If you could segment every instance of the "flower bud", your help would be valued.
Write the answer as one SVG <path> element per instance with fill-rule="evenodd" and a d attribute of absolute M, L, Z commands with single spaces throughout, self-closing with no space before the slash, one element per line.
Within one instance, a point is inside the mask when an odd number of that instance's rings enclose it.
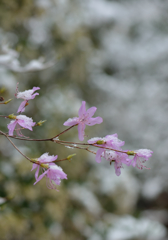
<path fill-rule="evenodd" d="M 7 116 L 9 119 L 16 119 L 16 116 L 13 114 L 11 114 Z"/>
<path fill-rule="evenodd" d="M 102 140 L 98 140 L 96 143 L 96 144 L 101 145 L 105 143 L 106 142 Z"/>
<path fill-rule="evenodd" d="M 49 164 L 41 163 L 43 164 L 40 164 L 41 167 L 49 169 L 47 168 L 49 168 Z"/>
<path fill-rule="evenodd" d="M 134 151 L 127 151 L 127 153 L 126 151 L 127 155 L 133 155 L 134 157 L 135 153 Z"/>
<path fill-rule="evenodd" d="M 4 104 L 8 104 L 12 99 L 10 99 L 6 101 L 5 100 Z"/>
<path fill-rule="evenodd" d="M 45 120 L 40 120 L 37 124 L 37 126 L 42 126 L 43 123 L 47 121 Z"/>
<path fill-rule="evenodd" d="M 38 160 L 39 162 L 38 158 L 31 158 L 31 161 L 37 164 Z"/>
<path fill-rule="evenodd" d="M 77 154 L 72 154 L 68 156 L 67 159 L 68 160 L 69 160 Z"/>

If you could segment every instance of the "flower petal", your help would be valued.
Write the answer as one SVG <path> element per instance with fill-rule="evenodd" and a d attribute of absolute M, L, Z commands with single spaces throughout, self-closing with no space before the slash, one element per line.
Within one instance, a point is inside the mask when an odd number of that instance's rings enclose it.
<path fill-rule="evenodd" d="M 17 113 L 20 112 L 24 112 L 25 110 L 25 106 L 28 101 L 26 100 L 22 102 L 19 107 Z"/>
<path fill-rule="evenodd" d="M 53 163 L 51 163 L 50 166 L 49 170 L 47 174 L 47 177 L 54 181 L 55 181 L 56 184 L 59 185 L 61 181 L 60 179 L 67 179 L 67 174 L 64 173 L 61 167 Z"/>
<path fill-rule="evenodd" d="M 98 150 L 96 154 L 96 162 L 100 163 L 101 161 L 101 156 L 104 151 L 104 150 L 105 149 L 102 148 L 98 149 Z"/>
<path fill-rule="evenodd" d="M 40 166 L 36 164 L 37 165 L 37 169 L 35 173 L 35 177 L 36 181 L 37 181 L 39 173 L 40 167 Z"/>
<path fill-rule="evenodd" d="M 80 141 L 83 141 L 84 140 L 84 136 L 85 124 L 83 123 L 79 123 L 78 126 L 78 136 Z"/>
<path fill-rule="evenodd" d="M 32 185 L 34 185 L 42 179 L 47 173 L 49 169 L 48 169 L 40 175 L 38 179 L 36 179 L 36 182 Z"/>
<path fill-rule="evenodd" d="M 38 159 L 41 165 L 41 163 L 49 163 L 55 161 L 57 159 L 58 155 L 54 156 L 54 155 L 49 156 L 48 153 L 44 153 L 44 154 L 39 157 L 41 158 L 38 158 Z"/>
<path fill-rule="evenodd" d="M 13 120 L 8 124 L 7 128 L 8 126 L 9 131 L 9 135 L 12 136 L 13 136 L 13 132 L 16 126 L 17 122 L 17 120 Z"/>
<path fill-rule="evenodd" d="M 86 105 L 85 107 L 86 103 L 85 101 L 82 101 L 82 104 L 78 112 L 79 118 L 85 117 L 84 116 L 86 112 Z"/>
<path fill-rule="evenodd" d="M 20 115 L 18 116 L 17 117 L 17 121 L 19 125 L 23 127 L 32 131 L 33 131 L 32 127 L 37 123 L 33 122 L 32 118 L 30 118 L 24 115 Z"/>
<path fill-rule="evenodd" d="M 98 117 L 94 118 L 89 118 L 86 123 L 86 125 L 92 126 L 96 124 L 99 124 L 103 122 L 103 119 L 101 117 Z"/>
<path fill-rule="evenodd" d="M 121 173 L 121 165 L 115 161 L 114 166 L 116 175 L 119 176 Z"/>
<path fill-rule="evenodd" d="M 93 116 L 97 109 L 96 107 L 93 107 L 89 108 L 86 112 L 86 114 L 89 118 Z"/>
<path fill-rule="evenodd" d="M 95 144 L 97 141 L 102 140 L 103 142 L 103 138 L 97 137 L 95 137 L 88 140 L 89 145 L 90 144 Z"/>
<path fill-rule="evenodd" d="M 40 87 L 33 87 L 32 91 L 33 89 L 33 92 L 40 89 Z"/>
<path fill-rule="evenodd" d="M 31 97 L 31 99 L 34 99 L 36 95 L 39 95 L 39 93 L 34 93 Z"/>
<path fill-rule="evenodd" d="M 25 137 L 22 133 L 20 129 L 16 129 L 16 131 L 17 135 L 21 137 Z"/>
<path fill-rule="evenodd" d="M 36 95 L 39 95 L 39 93 L 32 94 L 35 92 L 35 91 L 41 89 L 38 87 L 33 87 L 33 89 L 26 90 L 22 92 L 19 92 L 17 87 L 16 91 L 16 95 L 15 93 L 16 98 L 21 98 L 28 101 L 28 100 L 33 99 L 34 99 Z"/>
<path fill-rule="evenodd" d="M 137 154 L 136 154 L 132 160 L 132 166 L 135 167 L 136 167 L 136 162 L 138 157 Z"/>
<path fill-rule="evenodd" d="M 65 121 L 63 125 L 66 126 L 73 126 L 79 123 L 79 118 L 75 117 L 73 118 L 69 118 L 66 122 Z"/>
<path fill-rule="evenodd" d="M 33 171 L 38 165 L 34 163 L 33 164 L 31 171 Z"/>

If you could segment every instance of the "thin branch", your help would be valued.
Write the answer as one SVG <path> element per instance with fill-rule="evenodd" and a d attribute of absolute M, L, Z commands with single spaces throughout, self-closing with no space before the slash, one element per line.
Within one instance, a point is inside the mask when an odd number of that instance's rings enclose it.
<path fill-rule="evenodd" d="M 13 138 L 18 140 L 31 141 L 53 141 L 52 138 L 46 139 L 35 139 L 23 138 L 14 136 L 7 135 L 9 138 Z M 1 131 L 0 133 L 1 135 Z M 4 135 L 3 133 L 2 135 Z"/>
<path fill-rule="evenodd" d="M 79 143 L 66 141 L 59 140 L 55 140 L 53 141 L 57 143 L 58 142 L 70 144 L 74 145 L 72 144 L 77 145 L 87 145 L 88 146 L 92 144 L 84 143 Z"/>
<path fill-rule="evenodd" d="M 65 159 L 57 160 L 54 161 L 54 163 L 64 161 L 68 160 L 69 162 L 70 160 L 66 158 Z"/>
<path fill-rule="evenodd" d="M 102 146 L 96 145 L 97 144 L 81 143 L 71 142 L 59 140 L 53 139 L 56 138 L 62 134 L 66 132 L 76 125 L 73 126 L 72 126 L 62 132 L 58 134 L 54 137 L 46 139 L 35 139 L 23 138 L 14 136 L 10 136 L 6 134 L 1 131 L 0 130 L 0 134 L 7 136 L 10 138 L 19 139 L 17 140 L 32 141 L 51 141 L 56 143 L 61 144 L 75 148 L 82 149 L 93 152 L 90 150 L 87 149 L 89 148 L 81 148 L 74 145 L 90 146 L 92 146 L 98 148 L 102 148 L 104 149 L 113 151 L 117 152 L 126 153 L 127 155 L 127 152 L 125 151 L 115 149 Z"/>
<path fill-rule="evenodd" d="M 51 138 L 53 139 L 58 137 L 72 128 L 78 124 L 74 125 L 68 128 L 62 132 L 58 134 L 54 137 Z"/>
<path fill-rule="evenodd" d="M 85 149 L 86 151 L 86 148 L 80 148 L 74 145 L 76 145 L 91 146 L 99 148 L 103 148 L 104 149 L 113 151 L 117 152 L 126 153 L 127 155 L 127 152 L 115 149 L 102 146 L 94 145 L 96 144 L 82 143 L 71 142 L 59 140 L 53 140 L 53 138 L 43 139 L 34 139 L 24 138 L 13 136 L 11 136 L 7 135 L 0 131 L 0 134 L 8 136 L 8 137 L 20 140 L 29 141 L 50 141 L 60 144 L 68 146 L 75 148 L 81 149 Z"/>
<path fill-rule="evenodd" d="M 72 148 L 75 148 L 85 150 L 91 153 L 95 154 L 97 153 L 91 150 L 87 148 L 89 147 L 85 148 L 84 148 L 76 146 L 72 146 Z M 70 145 L 66 144 L 63 143 L 58 141 L 57 143 L 61 145 L 67 146 L 70 147 Z"/>
<path fill-rule="evenodd" d="M 20 140 L 29 141 L 50 141 L 54 142 L 57 141 L 52 139 L 56 138 L 69 130 L 75 126 L 77 126 L 75 125 L 73 126 L 72 126 L 62 132 L 58 134 L 54 137 L 46 139 L 34 139 L 24 138 L 13 136 L 6 135 L 8 136 L 8 137 Z M 3 132 L 0 131 L 0 134 L 4 135 Z M 22 129 L 21 127 L 20 129 Z"/>
<path fill-rule="evenodd" d="M 53 140 L 57 143 L 59 143 L 59 142 L 67 144 L 71 144 L 73 148 L 74 147 L 76 146 L 74 145 L 78 145 L 91 146 L 99 148 L 101 148 L 114 151 L 123 153 L 127 153 L 127 152 L 119 150 L 118 150 L 111 148 L 101 146 L 93 144 L 85 143 L 78 143 L 65 141 L 57 140 Z"/>
<path fill-rule="evenodd" d="M 0 133 L 6 137 L 16 150 L 24 157 L 28 160 L 32 162 L 34 162 L 32 160 L 22 153 L 10 139 L 6 134 L 1 131 L 0 132 Z"/>

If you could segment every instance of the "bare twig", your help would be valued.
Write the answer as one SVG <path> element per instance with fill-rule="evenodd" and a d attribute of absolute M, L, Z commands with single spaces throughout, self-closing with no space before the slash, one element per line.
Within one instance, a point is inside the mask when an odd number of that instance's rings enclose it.
<path fill-rule="evenodd" d="M 53 139 L 58 137 L 72 128 L 78 124 L 74 125 L 68 128 L 62 132 L 58 134 L 54 137 L 51 138 Z"/>
<path fill-rule="evenodd" d="M 0 130 L 0 134 L 4 135 L 9 141 L 18 152 L 24 157 L 31 162 L 33 162 L 31 159 L 21 152 L 11 140 L 6 134 L 1 131 Z"/>

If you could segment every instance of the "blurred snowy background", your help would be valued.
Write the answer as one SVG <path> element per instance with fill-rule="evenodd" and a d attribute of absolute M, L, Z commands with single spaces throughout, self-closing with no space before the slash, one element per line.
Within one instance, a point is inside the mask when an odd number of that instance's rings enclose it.
<path fill-rule="evenodd" d="M 168 223 L 168 98 L 168 1 L 154 0 L 41 0 L 34 1 L 25 0 L 0 0 L 0 81 L 1 95 L 6 99 L 14 97 L 17 81 L 20 92 L 38 85 L 41 89 L 39 96 L 29 104 L 25 114 L 37 121 L 44 119 L 48 120 L 43 126 L 35 129 L 33 133 L 25 132 L 32 137 L 45 138 L 55 135 L 64 129 L 62 124 L 70 117 L 75 117 L 83 99 L 87 102 L 87 107 L 96 106 L 98 109 L 95 115 L 103 117 L 104 121 L 101 125 L 85 128 L 88 139 L 94 136 L 103 137 L 108 134 L 118 133 L 119 139 L 126 141 L 125 149 L 149 148 L 155 152 L 147 165 L 151 170 L 137 170 L 133 168 L 124 168 L 120 177 L 116 176 L 113 168 L 105 161 L 100 164 L 96 163 L 94 157 L 89 153 L 64 148 L 51 143 L 32 143 L 15 141 L 18 147 L 26 154 L 31 157 L 38 157 L 45 152 L 59 155 L 61 159 L 76 151 L 77 155 L 71 163 L 63 162 L 59 164 L 68 175 L 68 180 L 63 180 L 58 192 L 47 189 L 45 179 L 34 186 L 34 174 L 31 170 L 31 164 L 21 157 L 5 138 L 1 136 L 0 153 L 0 185 L 0 231 L 2 240 L 53 240 L 57 239 L 64 240 L 166 240 Z M 9 105 L 1 105 L 0 115 L 15 113 L 21 101 L 14 99 Z M 68 140 L 77 140 L 77 130 L 74 129 L 61 138 Z M 1 129 L 6 132 L 8 120 L 1 118 Z"/>

